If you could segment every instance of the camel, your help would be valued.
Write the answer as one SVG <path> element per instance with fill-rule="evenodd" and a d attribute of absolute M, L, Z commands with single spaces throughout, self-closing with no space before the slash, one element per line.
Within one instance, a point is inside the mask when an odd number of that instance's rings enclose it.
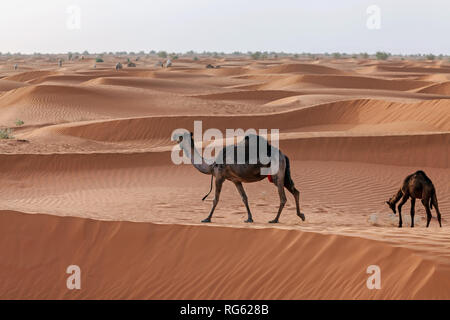
<path fill-rule="evenodd" d="M 396 212 L 396 204 L 399 200 L 400 202 L 398 206 L 399 220 L 398 228 L 402 228 L 402 220 L 401 209 L 408 199 L 411 198 L 411 209 L 410 213 L 411 217 L 411 227 L 414 227 L 415 203 L 416 199 L 420 199 L 426 210 L 427 216 L 427 226 L 428 228 L 432 217 L 430 209 L 435 208 L 440 227 L 442 227 L 441 219 L 441 215 L 439 210 L 435 187 L 427 175 L 422 171 L 420 170 L 408 176 L 404 179 L 403 184 L 396 194 L 387 201 L 386 202 L 395 214 Z"/>
<path fill-rule="evenodd" d="M 253 219 L 248 203 L 248 199 L 242 184 L 261 181 L 267 177 L 277 188 L 280 199 L 280 205 L 276 217 L 268 223 L 278 223 L 282 211 L 287 200 L 284 189 L 285 188 L 294 196 L 297 214 L 304 222 L 306 216 L 300 212 L 300 208 L 299 199 L 300 193 L 295 187 L 291 177 L 289 158 L 279 150 L 269 145 L 262 137 L 256 136 L 258 143 L 258 148 L 262 141 L 266 142 L 269 158 L 271 152 L 279 152 L 279 169 L 276 174 L 266 176 L 261 174 L 261 168 L 265 167 L 268 168 L 270 164 L 262 164 L 259 158 L 254 161 L 250 161 L 249 150 L 249 146 L 250 136 L 246 136 L 241 143 L 245 143 L 245 162 L 242 164 L 237 163 L 236 159 L 238 152 L 238 145 L 225 146 L 210 165 L 204 160 L 195 147 L 192 133 L 185 132 L 184 134 L 177 133 L 173 135 L 173 140 L 177 140 L 180 146 L 190 158 L 192 163 L 197 170 L 204 174 L 211 175 L 211 185 L 209 193 L 201 200 L 203 200 L 211 193 L 213 185 L 213 180 L 215 177 L 215 195 L 212 208 L 207 218 L 201 221 L 207 223 L 211 222 L 214 211 L 219 201 L 222 185 L 226 179 L 234 183 L 239 193 L 246 208 L 248 216 L 245 222 L 252 223 Z M 227 148 L 234 148 L 235 161 L 226 161 Z M 202 159 L 200 164 L 194 162 L 194 158 Z"/>

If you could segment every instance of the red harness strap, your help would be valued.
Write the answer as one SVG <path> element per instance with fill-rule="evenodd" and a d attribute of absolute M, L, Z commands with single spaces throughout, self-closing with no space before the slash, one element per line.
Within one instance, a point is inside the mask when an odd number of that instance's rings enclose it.
<path fill-rule="evenodd" d="M 270 183 L 271 182 L 272 184 L 273 180 L 272 177 L 273 176 L 269 175 L 267 177 Z"/>

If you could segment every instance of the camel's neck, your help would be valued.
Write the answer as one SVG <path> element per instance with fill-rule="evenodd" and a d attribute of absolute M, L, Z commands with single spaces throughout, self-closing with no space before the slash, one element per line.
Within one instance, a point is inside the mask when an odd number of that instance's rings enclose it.
<path fill-rule="evenodd" d="M 399 191 L 390 199 L 390 203 L 395 204 L 402 198 L 403 194 L 403 193 L 401 189 L 399 189 Z"/>
<path fill-rule="evenodd" d="M 193 141 L 189 141 L 190 147 L 188 148 L 185 143 L 181 143 L 181 148 L 185 151 L 187 155 L 191 160 L 191 162 L 195 168 L 204 174 L 211 174 L 212 172 L 212 165 L 208 165 L 200 154 L 195 147 Z"/>

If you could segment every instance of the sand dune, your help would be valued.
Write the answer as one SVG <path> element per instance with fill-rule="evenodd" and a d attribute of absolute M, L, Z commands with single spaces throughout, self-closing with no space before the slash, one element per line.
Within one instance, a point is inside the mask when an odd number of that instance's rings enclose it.
<path fill-rule="evenodd" d="M 31 71 L 21 72 L 20 73 L 10 76 L 5 77 L 4 80 L 8 80 L 20 82 L 28 82 L 35 79 L 45 76 L 49 76 L 56 75 L 60 72 L 52 71 L 46 71 L 35 70 Z"/>
<path fill-rule="evenodd" d="M 53 59 L 28 58 L 20 61 L 20 70 L 0 67 L 0 128 L 11 128 L 13 139 L 0 139 L 0 181 L 3 189 L 0 198 L 0 251 L 5 262 L 0 265 L 0 298 L 82 299 L 316 299 L 449 299 L 450 251 L 448 213 L 450 209 L 450 120 L 449 67 L 444 63 L 420 61 L 384 61 L 345 59 L 296 60 L 292 58 L 256 60 L 233 56 L 219 59 L 179 57 L 172 68 L 155 68 L 156 57 L 141 57 L 136 67 L 115 71 L 114 66 L 119 58 L 106 55 L 94 70 L 92 59 L 69 61 L 59 69 Z M 302 222 L 296 215 L 293 199 L 290 194 L 279 225 L 266 224 L 277 212 L 279 199 L 276 189 L 267 180 L 245 185 L 255 224 L 243 224 L 247 212 L 233 183 L 225 183 L 211 226 L 199 225 L 211 208 L 213 196 L 200 201 L 209 188 L 210 178 L 189 165 L 174 165 L 171 160 L 173 130 L 180 128 L 192 130 L 194 121 L 202 121 L 203 129 L 280 129 L 280 149 L 290 158 L 292 177 L 301 193 L 300 202 L 307 221 Z M 438 228 L 434 210 L 430 228 L 425 228 L 425 211 L 419 200 L 416 206 L 415 229 L 409 228 L 409 202 L 403 208 L 404 228 L 397 228 L 398 217 L 393 215 L 384 202 L 397 191 L 405 175 L 420 169 L 426 171 L 435 184 L 444 228 Z M 72 263 L 82 268 L 82 291 L 67 291 L 65 270 Z M 382 290 L 368 290 L 366 268 L 375 264 L 382 269 Z M 205 69 L 207 63 L 222 66 L 217 69 Z M 24 125 L 15 125 L 19 118 Z"/>
<path fill-rule="evenodd" d="M 441 94 L 450 96 L 450 81 L 445 82 L 436 84 L 433 84 L 422 89 L 417 92 L 426 93 Z"/>
<path fill-rule="evenodd" d="M 0 92 L 3 91 L 7 91 L 12 90 L 18 88 L 27 86 L 28 85 L 17 81 L 8 80 L 0 79 Z"/>
<path fill-rule="evenodd" d="M 346 73 L 340 70 L 322 65 L 308 64 L 294 63 L 296 64 L 283 64 L 267 68 L 259 71 L 262 73 L 274 74 L 278 73 L 283 74 L 287 73 L 288 74 L 292 73 L 313 74 L 342 74 Z"/>
<path fill-rule="evenodd" d="M 4 211 L 0 214 L 1 224 L 1 249 L 15 265 L 1 264 L 1 298 L 16 298 L 70 299 L 80 298 L 101 299 L 270 299 L 417 298 L 446 298 L 450 283 L 447 276 L 448 267 L 432 260 L 427 260 L 411 250 L 393 247 L 386 243 L 350 237 L 325 235 L 293 230 L 267 229 L 252 229 L 145 224 L 125 222 L 104 222 L 75 218 L 63 218 L 45 215 L 28 215 L 16 212 Z M 383 271 L 383 289 L 372 291 L 366 288 L 366 268 L 373 264 L 380 265 Z M 73 264 L 79 265 L 82 273 L 82 291 L 70 291 L 65 287 L 67 276 L 64 269 Z M 20 254 L 24 247 L 28 253 L 25 257 Z M 47 247 L 46 254 L 41 250 Z"/>
<path fill-rule="evenodd" d="M 366 89 L 395 90 L 406 91 L 422 87 L 430 83 L 423 81 L 402 79 L 400 80 L 395 79 L 389 80 L 356 76 L 330 75 L 302 75 L 300 76 L 291 76 L 280 80 L 276 80 L 254 87 L 256 89 L 285 89 L 285 90 L 297 88 L 320 87 L 347 88 Z"/>
<path fill-rule="evenodd" d="M 164 92 L 189 93 L 202 91 L 207 89 L 204 85 L 200 85 L 192 82 L 188 80 L 184 81 L 177 80 L 163 79 L 142 78 L 138 77 L 129 77 L 125 78 L 117 77 L 101 77 L 83 83 L 83 85 L 91 86 L 102 85 L 109 85 L 130 87 L 137 88 L 157 90 Z M 210 90 L 217 90 L 214 86 Z"/>
<path fill-rule="evenodd" d="M 362 125 L 372 126 L 372 132 L 376 131 L 380 124 L 392 124 L 391 131 L 398 132 L 450 131 L 448 110 L 448 102 L 444 100 L 432 100 L 413 104 L 409 103 L 386 102 L 375 100 L 352 100 L 348 101 L 341 101 L 300 108 L 285 112 L 237 116 L 200 116 L 144 117 L 124 119 L 68 124 L 48 127 L 40 130 L 51 130 L 60 134 L 79 137 L 85 139 L 101 141 L 117 141 L 163 139 L 169 142 L 172 132 L 178 128 L 193 130 L 193 124 L 195 120 L 202 121 L 203 129 L 216 128 L 223 130 L 232 126 L 245 129 L 254 128 L 282 128 L 281 132 L 301 131 L 305 132 L 324 131 L 348 131 Z M 377 134 L 383 133 L 386 127 L 381 127 Z"/>

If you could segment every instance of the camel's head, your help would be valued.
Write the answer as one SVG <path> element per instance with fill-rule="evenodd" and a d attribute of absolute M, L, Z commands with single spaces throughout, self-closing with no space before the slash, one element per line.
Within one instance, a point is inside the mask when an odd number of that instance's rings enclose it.
<path fill-rule="evenodd" d="M 396 214 L 396 210 L 395 203 L 392 198 L 390 199 L 387 201 L 386 200 L 386 204 L 390 207 L 394 214 Z"/>
<path fill-rule="evenodd" d="M 193 144 L 193 134 L 192 132 L 184 131 L 176 131 L 178 132 L 174 132 L 172 136 L 172 141 L 176 141 L 179 145 L 180 144 L 184 141 L 189 141 L 189 139 L 191 140 L 191 144 Z"/>

